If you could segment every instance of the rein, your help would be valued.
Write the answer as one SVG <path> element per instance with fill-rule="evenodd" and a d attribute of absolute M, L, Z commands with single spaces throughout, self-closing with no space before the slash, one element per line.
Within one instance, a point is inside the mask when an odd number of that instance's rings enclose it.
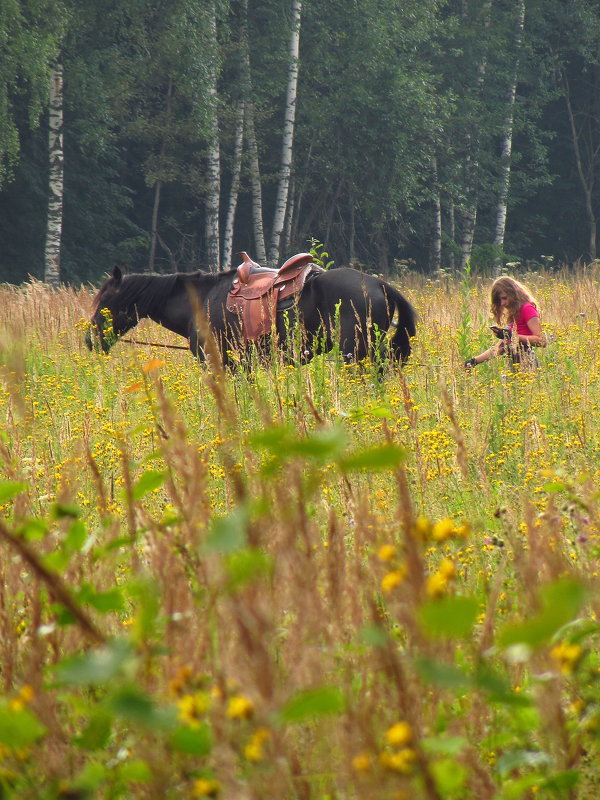
<path fill-rule="evenodd" d="M 147 342 L 136 340 L 123 338 L 119 341 L 126 343 L 156 347 L 175 349 L 190 350 L 189 346 L 178 345 L 172 344 L 159 343 Z"/>
<path fill-rule="evenodd" d="M 123 338 L 118 341 L 125 343 L 164 348 L 175 349 L 190 350 L 189 346 L 149 342 Z M 447 363 L 440 363 L 434 364 L 418 362 L 408 365 L 414 367 L 431 367 L 454 366 L 453 364 Z"/>

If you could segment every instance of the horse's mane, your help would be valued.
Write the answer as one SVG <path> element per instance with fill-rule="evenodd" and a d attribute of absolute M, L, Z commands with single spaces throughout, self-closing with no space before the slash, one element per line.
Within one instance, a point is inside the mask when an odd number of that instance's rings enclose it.
<path fill-rule="evenodd" d="M 123 307 L 135 306 L 137 312 L 140 317 L 148 316 L 163 305 L 165 300 L 172 293 L 181 274 L 177 273 L 164 275 L 144 274 L 133 273 L 124 275 L 119 290 L 119 300 Z M 98 309 L 105 289 L 113 278 L 108 278 L 101 286 L 93 302 L 93 308 L 94 314 Z"/>

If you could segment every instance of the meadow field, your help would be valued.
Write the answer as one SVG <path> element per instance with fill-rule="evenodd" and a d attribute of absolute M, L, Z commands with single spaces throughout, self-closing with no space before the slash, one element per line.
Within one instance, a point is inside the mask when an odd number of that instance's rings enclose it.
<path fill-rule="evenodd" d="M 462 362 L 491 344 L 487 280 L 407 276 L 400 287 L 419 312 L 418 335 L 407 367 L 386 365 L 381 382 L 373 365 L 344 365 L 334 353 L 302 367 L 273 362 L 232 376 L 196 363 L 189 351 L 118 342 L 109 356 L 88 352 L 82 340 L 93 297 L 89 290 L 49 289 L 38 283 L 0 289 L 0 798 L 222 798 L 226 800 L 517 800 L 521 798 L 596 800 L 600 795 L 600 264 L 568 273 L 519 275 L 540 301 L 543 326 L 550 339 L 536 372 L 512 371 L 502 358 L 466 373 Z M 184 341 L 148 322 L 132 333 L 140 341 L 179 344 Z"/>

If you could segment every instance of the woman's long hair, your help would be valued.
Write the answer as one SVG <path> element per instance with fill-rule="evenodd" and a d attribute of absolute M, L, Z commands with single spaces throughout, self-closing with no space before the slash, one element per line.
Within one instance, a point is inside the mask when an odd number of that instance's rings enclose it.
<path fill-rule="evenodd" d="M 507 276 L 503 276 L 495 280 L 491 288 L 491 312 L 497 324 L 510 323 L 515 322 L 521 307 L 528 302 L 534 305 L 539 310 L 537 302 L 533 296 L 526 287 L 513 278 Z M 509 300 L 508 305 L 504 308 L 500 307 L 500 294 L 506 294 Z"/>

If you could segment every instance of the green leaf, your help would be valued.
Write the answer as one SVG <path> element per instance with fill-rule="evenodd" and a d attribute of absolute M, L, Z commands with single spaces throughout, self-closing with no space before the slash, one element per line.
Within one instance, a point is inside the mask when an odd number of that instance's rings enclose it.
<path fill-rule="evenodd" d="M 236 591 L 256 579 L 271 573 L 273 569 L 273 561 L 270 555 L 260 550 L 247 548 L 239 550 L 228 557 L 226 563 L 226 569 L 228 577 L 228 587 L 229 591 Z"/>
<path fill-rule="evenodd" d="M 509 683 L 503 676 L 496 672 L 491 667 L 482 664 L 478 666 L 474 679 L 475 686 L 488 693 L 488 698 L 491 703 L 498 703 L 510 706 L 515 706 L 526 707 L 531 706 L 532 700 L 525 694 L 519 693 L 514 691 Z"/>
<path fill-rule="evenodd" d="M 563 579 L 543 587 L 540 593 L 542 604 L 542 609 L 537 615 L 524 622 L 505 626 L 500 632 L 498 638 L 499 645 L 504 648 L 517 644 L 525 644 L 533 648 L 538 647 L 548 642 L 557 631 L 577 616 L 584 602 L 586 595 L 585 587 L 580 582 L 569 579 Z"/>
<path fill-rule="evenodd" d="M 75 787 L 89 792 L 95 792 L 106 779 L 107 773 L 107 768 L 101 763 L 97 761 L 89 761 L 83 768 L 73 783 Z"/>
<path fill-rule="evenodd" d="M 541 788 L 559 793 L 563 793 L 567 792 L 576 786 L 581 776 L 580 770 L 570 769 L 558 773 L 549 777 L 541 783 Z"/>
<path fill-rule="evenodd" d="M 549 493 L 558 493 L 562 491 L 566 491 L 569 487 L 565 483 L 558 481 L 555 481 L 547 483 L 543 486 L 543 490 Z"/>
<path fill-rule="evenodd" d="M 431 762 L 431 769 L 436 785 L 441 796 L 444 797 L 460 791 L 464 788 L 468 775 L 468 769 L 455 760 L 449 758 Z"/>
<path fill-rule="evenodd" d="M 456 666 L 438 661 L 423 658 L 416 661 L 416 667 L 419 674 L 427 683 L 450 689 L 463 689 L 469 686 L 470 681 L 467 675 Z"/>
<path fill-rule="evenodd" d="M 380 626 L 374 625 L 364 625 L 360 631 L 360 640 L 365 644 L 371 647 L 377 648 L 381 648 L 386 646 L 388 642 L 388 637 L 385 631 Z"/>
<path fill-rule="evenodd" d="M 177 727 L 169 737 L 169 741 L 172 748 L 177 751 L 188 755 L 201 756 L 206 756 L 212 751 L 212 734 L 210 726 L 206 723 L 202 723 L 197 727 L 181 726 Z"/>
<path fill-rule="evenodd" d="M 211 550 L 221 553 L 231 553 L 244 547 L 246 540 L 246 531 L 249 519 L 249 514 L 248 509 L 244 506 L 239 506 L 224 517 L 212 517 L 211 524 L 206 540 L 206 547 Z"/>
<path fill-rule="evenodd" d="M 87 532 L 85 524 L 80 520 L 75 520 L 71 525 L 65 539 L 65 547 L 72 552 L 75 551 L 80 551 L 84 544 L 87 538 Z"/>
<path fill-rule="evenodd" d="M 51 571 L 60 573 L 67 567 L 71 559 L 71 554 L 66 549 L 63 548 L 47 553 L 42 560 L 45 566 Z"/>
<path fill-rule="evenodd" d="M 152 772 L 147 762 L 141 759 L 133 759 L 126 761 L 118 766 L 116 770 L 120 779 L 128 783 L 147 783 L 151 781 L 152 777 Z"/>
<path fill-rule="evenodd" d="M 531 769 L 544 767 L 551 763 L 552 759 L 548 754 L 540 751 L 533 751 L 521 749 L 505 751 L 498 760 L 497 765 L 497 770 L 501 777 L 508 777 L 513 770 L 525 767 Z"/>
<path fill-rule="evenodd" d="M 539 787 L 543 780 L 543 776 L 538 772 L 532 773 L 510 780 L 504 780 L 502 786 L 502 792 L 500 796 L 503 800 L 523 800 L 527 795 L 528 790 L 536 786 Z"/>
<path fill-rule="evenodd" d="M 419 621 L 425 632 L 432 637 L 460 638 L 470 634 L 476 621 L 479 608 L 479 602 L 475 597 L 461 596 L 448 596 L 425 603 L 418 610 Z"/>
<path fill-rule="evenodd" d="M 45 734 L 46 728 L 42 725 L 34 714 L 26 708 L 14 709 L 7 704 L 2 704 L 0 708 L 0 744 L 14 750 L 25 748 L 33 744 Z"/>
<path fill-rule="evenodd" d="M 155 704 L 151 697 L 134 686 L 122 688 L 111 697 L 109 705 L 114 714 L 124 719 L 129 723 L 152 729 L 164 729 L 170 727 L 175 723 L 176 713 L 174 709 L 164 709 Z"/>
<path fill-rule="evenodd" d="M 166 476 L 165 472 L 154 470 L 148 470 L 142 474 L 134 486 L 132 492 L 132 497 L 134 501 L 138 501 L 144 496 L 150 492 L 162 486 L 165 480 Z"/>
<path fill-rule="evenodd" d="M 74 739 L 75 744 L 81 749 L 89 751 L 99 750 L 105 747 L 109 740 L 112 729 L 113 715 L 106 709 L 99 707 L 94 710 L 89 720 L 87 725 L 80 735 Z"/>
<path fill-rule="evenodd" d="M 117 640 L 105 646 L 89 651 L 84 654 L 68 658 L 59 663 L 56 669 L 57 679 L 63 684 L 90 685 L 99 685 L 110 682 L 119 676 L 126 674 L 134 668 L 136 661 L 133 651 L 129 642 L 125 640 Z"/>
<path fill-rule="evenodd" d="M 278 461 L 299 457 L 310 459 L 321 462 L 334 458 L 341 453 L 346 444 L 347 438 L 343 428 L 336 426 L 323 427 L 311 432 L 307 437 L 297 437 L 290 428 L 282 426 L 276 426 L 264 430 L 249 437 L 249 444 L 255 449 L 264 449 L 273 454 Z"/>
<path fill-rule="evenodd" d="M 281 716 L 284 721 L 290 723 L 299 723 L 315 717 L 340 714 L 344 709 L 345 705 L 343 693 L 338 689 L 333 687 L 322 687 L 300 692 L 287 702 L 281 712 Z"/>
<path fill-rule="evenodd" d="M 397 445 L 391 444 L 384 444 L 374 447 L 360 450 L 355 453 L 340 459 L 339 464 L 340 468 L 343 472 L 362 471 L 370 471 L 391 470 L 396 468 L 406 461 L 407 455 L 407 451 L 403 448 Z"/>
<path fill-rule="evenodd" d="M 80 515 L 80 510 L 77 506 L 70 504 L 66 504 L 58 502 L 54 502 L 50 510 L 50 516 L 55 520 L 70 518 L 77 519 Z"/>
<path fill-rule="evenodd" d="M 154 635 L 157 625 L 157 620 L 160 609 L 159 593 L 154 581 L 141 579 L 129 582 L 124 588 L 126 595 L 133 600 L 136 605 L 133 621 L 130 631 L 137 643 L 145 642 Z"/>
<path fill-rule="evenodd" d="M 41 540 L 48 534 L 48 524 L 44 519 L 38 518 L 32 518 L 27 520 L 18 528 L 18 534 L 23 537 L 27 541 L 32 542 Z"/>
<path fill-rule="evenodd" d="M 29 489 L 29 484 L 24 482 L 4 480 L 5 481 L 0 481 L 0 505 L 7 503 L 15 497 Z"/>
<path fill-rule="evenodd" d="M 102 613 L 106 613 L 124 610 L 124 599 L 121 589 L 115 588 L 102 592 L 96 592 L 88 585 L 84 585 L 78 594 L 79 602 L 86 603 Z"/>
<path fill-rule="evenodd" d="M 461 736 L 447 736 L 441 735 L 434 737 L 427 737 L 421 740 L 422 745 L 425 752 L 432 755 L 457 756 L 468 746 L 468 738 Z"/>

